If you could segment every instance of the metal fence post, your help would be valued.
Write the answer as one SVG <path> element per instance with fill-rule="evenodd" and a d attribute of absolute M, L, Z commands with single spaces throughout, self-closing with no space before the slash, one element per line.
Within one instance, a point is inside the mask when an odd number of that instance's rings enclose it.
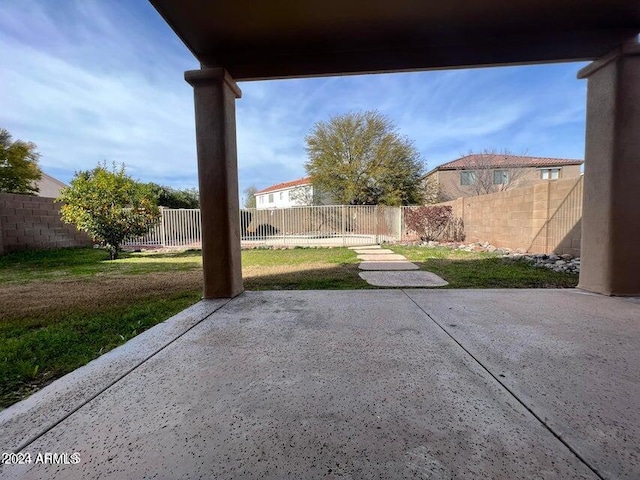
<path fill-rule="evenodd" d="M 377 244 L 379 244 L 379 228 L 378 207 L 377 203 L 374 207 L 374 222 L 375 242 Z"/>
<path fill-rule="evenodd" d="M 347 208 L 344 204 L 341 208 L 341 213 L 342 233 L 343 247 L 346 246 L 347 241 L 346 240 L 346 208 Z"/>
<path fill-rule="evenodd" d="M 161 212 L 160 221 L 160 242 L 162 247 L 166 247 L 165 230 L 165 209 L 164 207 L 160 207 L 160 214 Z"/>

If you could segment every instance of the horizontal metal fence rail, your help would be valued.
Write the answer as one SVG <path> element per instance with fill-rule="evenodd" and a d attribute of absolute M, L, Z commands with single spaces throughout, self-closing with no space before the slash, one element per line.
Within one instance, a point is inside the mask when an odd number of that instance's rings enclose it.
<path fill-rule="evenodd" d="M 332 206 L 313 206 L 267 209 L 243 209 L 239 212 L 240 218 L 241 242 L 244 247 L 257 246 L 351 246 L 375 244 L 400 240 L 402 233 L 402 212 L 400 207 L 348 205 L 336 205 Z M 202 243 L 201 226 L 201 215 L 199 209 L 166 209 L 162 208 L 160 221 L 144 236 L 128 239 L 123 245 L 129 247 L 165 247 L 200 248 Z"/>

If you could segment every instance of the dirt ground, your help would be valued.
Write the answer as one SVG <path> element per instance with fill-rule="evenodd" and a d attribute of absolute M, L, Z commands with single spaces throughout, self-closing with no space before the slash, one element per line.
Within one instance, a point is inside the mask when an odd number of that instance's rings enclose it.
<path fill-rule="evenodd" d="M 123 276 L 99 276 L 88 279 L 77 280 L 60 280 L 33 282 L 26 284 L 6 285 L 0 286 L 0 319 L 32 316 L 56 311 L 96 309 L 106 306 L 114 306 L 120 303 L 130 304 L 132 301 L 160 297 L 177 292 L 201 289 L 203 272 L 199 271 L 160 273 Z"/>
<path fill-rule="evenodd" d="M 197 270 L 182 272 L 168 272 L 134 275 L 107 275 L 88 278 L 39 281 L 22 284 L 7 284 L 0 286 L 0 319 L 28 317 L 55 312 L 86 310 L 95 310 L 108 306 L 116 306 L 120 304 L 129 304 L 137 300 L 156 298 L 183 291 L 199 291 L 202 287 L 202 270 Z M 335 266 L 322 263 L 316 264 L 264 266 L 245 267 L 242 272 L 246 282 L 250 284 L 252 280 L 260 281 L 260 278 L 274 276 L 283 277 L 300 275 L 300 272 L 327 269 Z"/>

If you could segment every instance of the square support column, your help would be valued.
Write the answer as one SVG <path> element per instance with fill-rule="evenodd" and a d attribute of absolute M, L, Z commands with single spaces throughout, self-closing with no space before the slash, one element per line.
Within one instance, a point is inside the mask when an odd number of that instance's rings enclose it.
<path fill-rule="evenodd" d="M 194 90 L 198 170 L 202 232 L 202 248 L 204 279 L 203 298 L 232 298 L 243 292 L 241 260 L 237 159 L 235 107 L 235 99 L 241 97 L 241 91 L 233 80 L 223 68 L 207 68 L 185 72 L 185 80 L 193 86 Z"/>
<path fill-rule="evenodd" d="M 622 46 L 581 70 L 577 78 L 588 78 L 586 137 L 582 231 L 580 288 L 594 292 L 609 295 L 640 295 L 640 249 L 638 243 L 640 236 L 640 45 L 634 41 Z"/>

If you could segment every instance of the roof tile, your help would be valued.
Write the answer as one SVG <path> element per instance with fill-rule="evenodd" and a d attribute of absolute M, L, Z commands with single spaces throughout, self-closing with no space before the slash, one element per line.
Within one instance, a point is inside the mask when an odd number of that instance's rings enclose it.
<path fill-rule="evenodd" d="M 580 165 L 584 160 L 541 157 L 537 157 L 499 154 L 470 154 L 438 166 L 433 170 L 451 170 L 470 169 L 475 166 L 488 168 L 501 167 L 513 168 L 522 167 L 543 167 L 547 166 Z"/>
<path fill-rule="evenodd" d="M 285 189 L 298 186 L 309 185 L 311 184 L 311 177 L 305 177 L 300 179 L 292 181 L 279 183 L 266 188 L 257 192 L 256 191 L 256 195 Z"/>

